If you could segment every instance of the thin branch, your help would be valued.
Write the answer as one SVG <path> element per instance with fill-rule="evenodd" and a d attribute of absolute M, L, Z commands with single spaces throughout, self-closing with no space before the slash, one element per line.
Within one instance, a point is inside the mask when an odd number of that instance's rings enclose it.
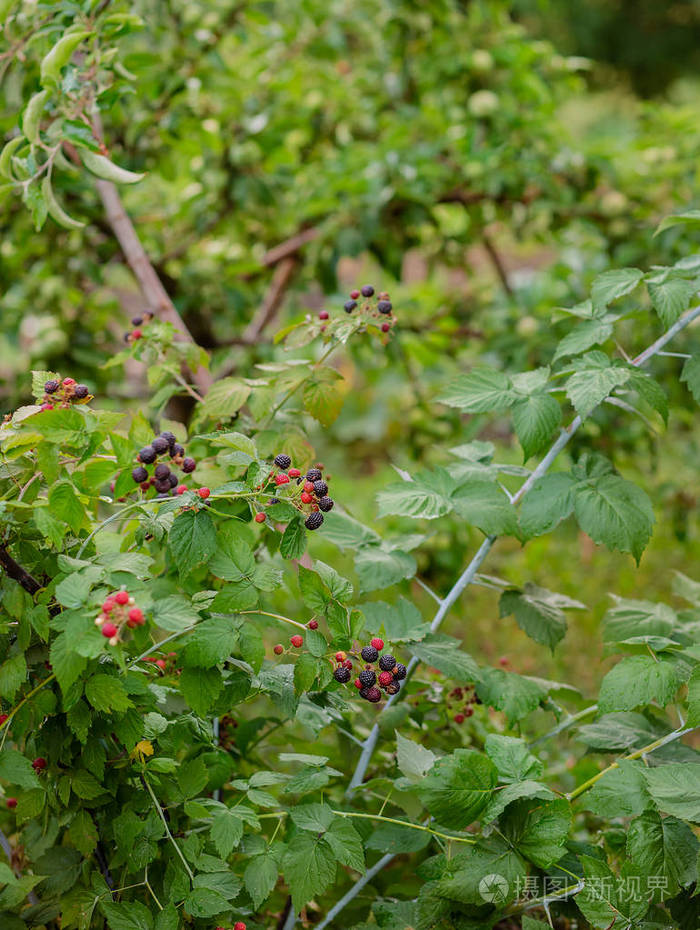
<path fill-rule="evenodd" d="M 164 826 L 167 837 L 173 846 L 183 865 L 189 877 L 191 883 L 194 883 L 194 875 L 182 852 L 173 837 L 163 810 L 147 778 L 143 774 L 140 779 L 148 792 L 157 811 Z"/>
<path fill-rule="evenodd" d="M 293 256 L 305 245 L 309 243 L 319 235 L 319 230 L 316 228 L 310 228 L 302 231 L 269 250 L 263 257 L 262 264 L 268 266 L 274 265 L 286 258 Z"/>
<path fill-rule="evenodd" d="M 4 545 L 0 545 L 0 565 L 8 576 L 19 583 L 30 595 L 34 596 L 43 586 L 27 571 L 12 558 Z"/>
<path fill-rule="evenodd" d="M 489 536 L 484 540 L 471 561 L 443 600 L 431 623 L 431 632 L 439 629 L 446 614 L 461 594 L 472 582 L 477 572 L 496 540 L 497 536 Z M 535 470 L 529 476 L 512 498 L 512 504 L 517 504 L 532 487 L 539 478 L 546 474 L 557 457 L 583 423 L 581 416 L 577 415 L 567 428 L 563 429 Z M 664 348 L 663 347 L 694 320 L 700 316 L 700 304 L 690 310 L 630 363 L 638 368 Z M 347 794 L 352 793 L 363 781 L 373 753 L 379 738 L 379 726 L 376 721 L 366 740 L 348 789 Z M 384 713 L 404 693 L 404 689 L 388 699 L 380 713 Z M 420 661 L 413 656 L 407 667 L 407 678 L 411 676 Z"/>
<path fill-rule="evenodd" d="M 316 925 L 315 930 L 324 930 L 335 918 L 360 892 L 371 880 L 391 862 L 394 858 L 394 854 L 386 854 L 373 865 L 334 906 L 320 923 Z M 294 925 L 293 923 L 284 929 L 289 930 Z"/>
<path fill-rule="evenodd" d="M 492 241 L 484 230 L 482 233 L 482 240 L 484 247 L 504 290 L 509 297 L 514 297 L 514 292 L 509 281 L 507 272 L 500 255 Z"/>
<path fill-rule="evenodd" d="M 242 338 L 245 343 L 253 343 L 257 341 L 265 329 L 275 318 L 281 305 L 286 292 L 297 268 L 297 262 L 295 258 L 289 257 L 280 261 L 275 270 L 269 288 L 261 305 L 251 321 L 244 331 Z"/>

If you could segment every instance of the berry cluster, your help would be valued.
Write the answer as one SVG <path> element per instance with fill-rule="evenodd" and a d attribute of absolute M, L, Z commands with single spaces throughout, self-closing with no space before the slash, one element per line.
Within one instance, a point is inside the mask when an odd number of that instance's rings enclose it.
<path fill-rule="evenodd" d="M 44 383 L 44 395 L 40 400 L 41 410 L 51 410 L 58 406 L 65 408 L 75 403 L 88 403 L 93 397 L 85 384 L 79 384 L 72 378 L 66 378 L 62 380 L 51 378 Z"/>
<path fill-rule="evenodd" d="M 365 285 L 360 289 L 351 291 L 349 300 L 344 303 L 345 313 L 352 314 L 356 312 L 369 321 L 376 321 L 382 332 L 386 333 L 390 331 L 395 320 L 393 313 L 393 306 L 386 291 L 375 295 L 375 288 L 371 285 Z"/>
<path fill-rule="evenodd" d="M 131 629 L 145 624 L 145 618 L 142 610 L 135 606 L 134 598 L 129 596 L 128 591 L 120 590 L 106 598 L 102 605 L 100 614 L 95 618 L 95 625 L 101 628 L 102 635 L 108 639 L 110 645 L 115 646 L 120 640 L 120 634 L 125 626 Z"/>
<path fill-rule="evenodd" d="M 482 703 L 475 693 L 473 684 L 462 687 L 457 687 L 449 693 L 447 701 L 448 707 L 448 711 L 453 717 L 454 722 L 461 725 L 468 718 L 474 715 L 474 705 Z M 458 705 L 457 712 L 453 713 L 456 704 Z"/>
<path fill-rule="evenodd" d="M 154 665 L 163 673 L 176 671 L 175 667 L 177 656 L 177 652 L 168 652 L 165 658 L 152 655 L 145 657 L 144 661 Z"/>
<path fill-rule="evenodd" d="M 328 494 L 328 477 L 323 478 L 323 465 L 317 464 L 304 475 L 299 468 L 292 467 L 292 458 L 285 453 L 278 453 L 274 459 L 275 470 L 270 471 L 265 485 L 258 486 L 259 491 L 272 481 L 277 489 L 290 484 L 290 493 L 284 498 L 306 516 L 305 525 L 308 530 L 317 530 L 324 521 L 323 513 L 332 510 L 335 502 Z M 254 518 L 257 523 L 265 523 L 266 515 L 259 511 Z M 273 497 L 268 500 L 268 506 L 280 502 L 280 497 Z M 291 486 L 293 479 L 295 484 Z"/>
<path fill-rule="evenodd" d="M 359 690 L 360 697 L 372 703 L 378 703 L 381 699 L 383 691 L 390 696 L 398 693 L 400 689 L 400 682 L 406 678 L 407 672 L 406 666 L 398 662 L 393 655 L 386 653 L 379 655 L 385 644 L 381 638 L 372 638 L 371 643 L 361 649 L 360 656 L 364 665 L 354 682 L 355 687 Z M 345 684 L 350 680 L 353 663 L 344 652 L 339 652 L 334 656 L 337 664 L 334 674 L 335 681 Z M 374 667 L 376 662 L 378 666 L 378 674 Z"/>
<path fill-rule="evenodd" d="M 149 312 L 145 312 L 142 316 L 136 316 L 131 319 L 131 323 L 134 328 L 131 330 L 124 333 L 123 338 L 126 343 L 133 344 L 143 337 L 142 327 L 153 319 L 153 314 Z"/>
<path fill-rule="evenodd" d="M 178 478 L 171 470 L 170 466 L 164 462 L 157 463 L 158 457 L 167 454 L 172 462 L 181 468 L 184 473 L 188 474 L 194 471 L 196 467 L 195 459 L 185 456 L 185 448 L 178 443 L 173 433 L 166 431 L 155 437 L 150 445 L 143 448 L 139 451 L 137 458 L 139 463 L 132 471 L 132 478 L 141 488 L 145 494 L 153 486 L 159 498 L 184 493 L 187 489 L 186 485 L 180 484 Z M 154 465 L 153 474 L 149 474 L 147 465 Z"/>

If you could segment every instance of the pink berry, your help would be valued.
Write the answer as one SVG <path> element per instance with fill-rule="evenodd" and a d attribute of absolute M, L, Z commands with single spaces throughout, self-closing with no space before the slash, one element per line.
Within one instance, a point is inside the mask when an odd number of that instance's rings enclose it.
<path fill-rule="evenodd" d="M 337 651 L 339 652 L 336 652 L 335 657 L 336 661 L 340 663 L 344 662 L 347 657 L 345 652 L 341 651 Z"/>
<path fill-rule="evenodd" d="M 122 605 L 127 605 L 129 598 L 128 592 L 124 591 L 118 591 L 114 598 L 117 604 Z"/>
<path fill-rule="evenodd" d="M 129 610 L 128 617 L 129 620 L 138 625 L 140 625 L 143 621 L 144 617 L 143 613 L 141 609 L 137 607 L 134 607 Z"/>
<path fill-rule="evenodd" d="M 311 494 L 305 491 L 303 491 L 300 496 L 301 502 L 306 504 L 311 503 L 313 499 Z"/>
<path fill-rule="evenodd" d="M 381 326 L 381 331 L 385 333 L 389 332 L 391 330 L 391 326 L 390 324 L 385 322 Z"/>
<path fill-rule="evenodd" d="M 131 332 L 131 337 L 133 340 L 137 340 L 141 338 L 142 338 L 142 333 L 141 329 L 137 328 Z"/>
<path fill-rule="evenodd" d="M 301 473 L 301 471 L 297 468 L 289 468 L 288 470 L 288 474 L 290 478 L 296 478 L 300 477 Z"/>
<path fill-rule="evenodd" d="M 343 665 L 346 669 L 351 670 L 353 666 L 352 660 L 348 659 L 347 658 L 343 664 Z"/>
<path fill-rule="evenodd" d="M 308 622 L 307 627 L 312 630 L 316 630 L 318 627 L 318 621 L 314 619 L 313 619 Z"/>
<path fill-rule="evenodd" d="M 350 292 L 350 297 L 354 300 L 355 300 L 360 297 L 360 291 L 356 289 Z"/>
<path fill-rule="evenodd" d="M 363 685 L 359 678 L 354 680 L 354 685 L 358 690 L 363 688 Z"/>
<path fill-rule="evenodd" d="M 393 675 L 389 672 L 381 672 L 378 677 L 378 681 L 379 685 L 384 687 L 389 684 L 393 681 Z"/>
<path fill-rule="evenodd" d="M 75 385 L 76 383 L 75 379 L 71 378 L 65 378 L 62 383 L 64 387 L 70 387 Z"/>
<path fill-rule="evenodd" d="M 280 655 L 284 652 L 284 648 L 282 644 L 278 644 L 273 647 L 273 651 L 275 655 Z"/>
<path fill-rule="evenodd" d="M 373 638 L 371 641 L 371 645 L 378 650 L 382 650 L 384 647 L 384 641 L 380 638 Z"/>
<path fill-rule="evenodd" d="M 327 320 L 329 319 L 329 315 L 328 311 L 324 310 L 323 310 L 319 312 L 319 319 L 322 320 Z"/>
<path fill-rule="evenodd" d="M 9 719 L 9 715 L 4 713 L 0 715 L 0 726 L 1 726 Z"/>
<path fill-rule="evenodd" d="M 210 496 L 211 492 L 209 488 L 205 487 L 198 489 L 197 493 L 201 499 L 206 500 Z"/>
<path fill-rule="evenodd" d="M 454 717 L 454 721 L 458 724 L 462 724 L 463 723 L 465 719 L 465 715 L 461 713 L 457 713 Z"/>
<path fill-rule="evenodd" d="M 234 926 L 233 930 L 246 930 L 246 925 L 243 921 L 239 921 L 234 924 Z"/>
<path fill-rule="evenodd" d="M 49 403 L 45 403 L 40 406 L 40 410 L 43 411 L 53 410 L 54 408 L 53 404 Z"/>
<path fill-rule="evenodd" d="M 162 670 L 164 670 L 165 669 L 167 664 L 165 660 L 161 658 L 162 659 L 157 659 L 155 663 L 158 668 Z"/>
<path fill-rule="evenodd" d="M 17 799 L 13 797 L 9 797 L 11 798 L 7 798 L 6 805 L 8 809 L 15 809 L 17 806 Z"/>
<path fill-rule="evenodd" d="M 294 634 L 290 639 L 291 644 L 296 648 L 300 648 L 303 644 L 303 637 L 298 634 Z"/>
<path fill-rule="evenodd" d="M 274 483 L 278 486 L 289 483 L 290 480 L 288 474 L 277 474 L 274 478 Z"/>
<path fill-rule="evenodd" d="M 176 489 L 176 494 L 181 495 L 187 491 L 187 486 L 183 484 L 179 484 Z"/>
<path fill-rule="evenodd" d="M 101 609 L 103 613 L 108 614 L 114 609 L 115 605 L 115 601 L 111 598 L 107 598 L 103 603 Z"/>
<path fill-rule="evenodd" d="M 111 622 L 103 623 L 101 630 L 102 634 L 105 638 L 109 639 L 116 635 L 117 631 L 117 627 Z"/>
<path fill-rule="evenodd" d="M 260 524 L 265 522 L 266 518 L 266 514 L 261 512 L 257 513 L 256 513 L 254 518 L 255 522 L 259 523 Z"/>

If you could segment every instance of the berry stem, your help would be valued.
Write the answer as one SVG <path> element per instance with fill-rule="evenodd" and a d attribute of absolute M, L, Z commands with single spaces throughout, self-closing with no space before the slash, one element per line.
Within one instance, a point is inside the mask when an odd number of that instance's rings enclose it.
<path fill-rule="evenodd" d="M 286 617 L 278 614 L 256 609 L 257 610 L 249 610 L 237 611 L 237 613 L 244 615 L 258 615 L 270 617 L 292 625 L 302 630 L 306 631 L 306 627 L 304 624 Z"/>
<path fill-rule="evenodd" d="M 373 814 L 362 812 L 351 812 L 333 809 L 333 814 L 343 817 L 350 817 L 373 820 L 377 820 L 429 833 L 431 835 L 451 841 L 465 843 L 473 845 L 477 842 L 476 838 L 449 834 L 434 830 L 427 825 L 419 824 L 384 816 L 379 814 Z"/>

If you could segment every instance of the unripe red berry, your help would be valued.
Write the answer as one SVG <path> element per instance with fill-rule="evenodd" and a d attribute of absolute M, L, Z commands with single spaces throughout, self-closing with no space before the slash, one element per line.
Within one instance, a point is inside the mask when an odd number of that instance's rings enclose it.
<path fill-rule="evenodd" d="M 472 716 L 474 712 L 474 708 L 471 706 L 469 706 L 465 708 L 464 714 L 467 718 Z"/>
<path fill-rule="evenodd" d="M 319 312 L 319 319 L 322 320 L 327 320 L 329 319 L 329 315 L 328 311 L 323 310 Z"/>
<path fill-rule="evenodd" d="M 179 484 L 176 489 L 176 494 L 181 495 L 187 491 L 187 486 L 183 484 Z"/>
<path fill-rule="evenodd" d="M 117 634 L 117 628 L 112 622 L 108 622 L 103 624 L 101 630 L 102 634 L 105 638 L 109 639 L 113 637 Z"/>
<path fill-rule="evenodd" d="M 40 406 L 40 410 L 43 411 L 52 410 L 54 409 L 54 405 L 50 403 L 45 403 Z"/>
<path fill-rule="evenodd" d="M 260 524 L 265 522 L 266 518 L 266 514 L 261 512 L 255 514 L 254 518 L 255 522 L 259 523 Z"/>
<path fill-rule="evenodd" d="M 300 477 L 301 473 L 301 471 L 297 468 L 290 468 L 289 467 L 288 472 L 290 478 L 296 478 Z"/>
<path fill-rule="evenodd" d="M 239 921 L 234 924 L 234 926 L 233 930 L 246 930 L 246 925 L 243 921 Z"/>
<path fill-rule="evenodd" d="M 107 598 L 103 603 L 101 608 L 102 612 L 108 614 L 114 609 L 115 605 L 115 600 L 111 598 Z"/>
<path fill-rule="evenodd" d="M 303 491 L 300 496 L 301 502 L 306 504 L 310 503 L 313 499 L 312 495 L 305 491 Z"/>
<path fill-rule="evenodd" d="M 303 637 L 298 634 L 294 634 L 290 639 L 291 644 L 296 648 L 302 647 L 303 643 Z"/>
<path fill-rule="evenodd" d="M 314 489 L 314 484 L 310 481 L 306 481 L 303 486 L 303 490 L 308 493 L 313 493 Z"/>
<path fill-rule="evenodd" d="M 457 713 L 454 717 L 454 721 L 458 724 L 462 724 L 463 723 L 465 719 L 465 715 L 461 713 Z"/>
<path fill-rule="evenodd" d="M 354 685 L 358 690 L 363 688 L 363 685 L 359 678 L 354 680 Z"/>
<path fill-rule="evenodd" d="M 11 798 L 7 798 L 6 805 L 8 809 L 15 809 L 17 806 L 17 799 L 13 797 L 9 797 Z"/>
<path fill-rule="evenodd" d="M 200 496 L 201 499 L 206 500 L 210 495 L 210 489 L 206 487 L 198 489 L 196 493 Z"/>
<path fill-rule="evenodd" d="M 319 625 L 317 620 L 313 619 L 308 622 L 307 627 L 312 630 L 316 630 L 317 629 Z"/>
<path fill-rule="evenodd" d="M 290 480 L 288 475 L 283 473 L 275 475 L 274 480 L 275 484 L 278 486 L 289 483 Z"/>
<path fill-rule="evenodd" d="M 335 658 L 337 662 L 344 662 L 347 657 L 345 652 L 343 651 L 339 651 L 335 653 Z"/>
<path fill-rule="evenodd" d="M 381 326 L 381 331 L 385 333 L 389 332 L 391 330 L 391 326 L 390 324 L 385 322 Z"/>
<path fill-rule="evenodd" d="M 41 757 L 38 757 L 33 760 L 32 765 L 33 769 L 38 772 L 44 770 L 47 766 L 47 762 L 45 758 Z"/>
<path fill-rule="evenodd" d="M 352 669 L 353 665 L 352 660 L 348 659 L 347 658 L 343 664 L 343 666 L 347 669 Z"/>
<path fill-rule="evenodd" d="M 118 591 L 114 598 L 115 602 L 120 605 L 124 605 L 128 603 L 129 597 L 128 593 L 125 591 Z"/>
<path fill-rule="evenodd" d="M 9 719 L 9 715 L 4 713 L 0 715 L 0 726 L 1 726 Z"/>
<path fill-rule="evenodd" d="M 128 619 L 139 626 L 143 621 L 144 617 L 143 613 L 141 609 L 137 607 L 134 607 L 129 610 L 128 615 Z"/>
<path fill-rule="evenodd" d="M 167 662 L 163 659 L 157 659 L 155 663 L 158 668 L 162 670 L 166 668 Z"/>
<path fill-rule="evenodd" d="M 284 652 L 284 648 L 282 644 L 278 644 L 273 647 L 273 651 L 275 655 L 280 655 Z"/>
<path fill-rule="evenodd" d="M 387 685 L 393 681 L 393 676 L 391 672 L 385 671 L 387 672 L 381 672 L 378 677 L 378 681 L 379 685 L 383 687 Z"/>
<path fill-rule="evenodd" d="M 71 378 L 65 378 L 62 383 L 64 387 L 70 387 L 76 384 L 76 383 L 75 379 Z"/>
<path fill-rule="evenodd" d="M 509 663 L 508 657 L 503 656 L 499 658 L 499 664 L 502 666 L 507 666 Z"/>
<path fill-rule="evenodd" d="M 130 333 L 132 339 L 135 340 L 142 338 L 142 333 L 141 329 L 137 328 Z"/>
<path fill-rule="evenodd" d="M 355 300 L 360 296 L 360 291 L 356 289 L 350 292 L 350 297 Z"/>
<path fill-rule="evenodd" d="M 384 641 L 380 638 L 373 638 L 371 641 L 371 645 L 378 650 L 382 650 L 384 647 Z"/>

